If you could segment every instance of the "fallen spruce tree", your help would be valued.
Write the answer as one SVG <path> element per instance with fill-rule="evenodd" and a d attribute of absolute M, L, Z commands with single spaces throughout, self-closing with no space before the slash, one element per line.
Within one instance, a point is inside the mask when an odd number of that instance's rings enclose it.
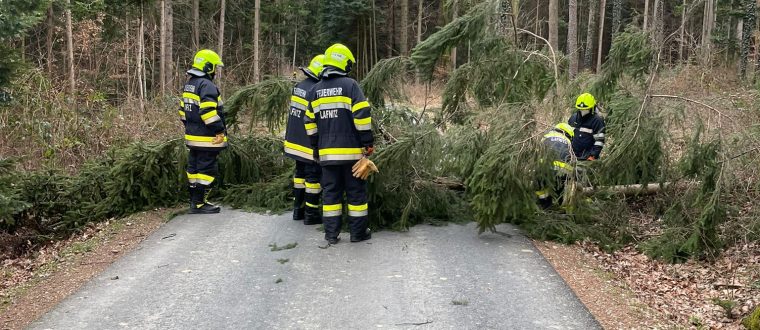
<path fill-rule="evenodd" d="M 741 206 L 757 197 L 756 161 L 757 128 L 732 130 L 726 135 L 720 126 L 702 124 L 714 116 L 721 122 L 738 122 L 702 104 L 694 111 L 678 98 L 656 103 L 651 88 L 660 70 L 656 60 L 659 50 L 647 35 L 632 29 L 617 35 L 602 73 L 569 81 L 558 73 L 565 62 L 550 50 L 519 48 L 514 37 L 497 28 L 496 2 L 487 0 L 419 44 L 410 58 L 400 57 L 380 61 L 361 83 L 373 106 L 373 123 L 378 149 L 373 159 L 382 172 L 369 178 L 371 227 L 403 230 L 420 223 L 477 222 L 480 232 L 497 230 L 504 223 L 519 224 L 530 236 L 567 242 L 589 239 L 610 250 L 634 242 L 651 256 L 671 261 L 715 255 L 724 246 L 740 239 L 760 239 L 760 227 L 754 210 L 744 211 Z M 161 206 L 173 206 L 186 201 L 184 170 L 185 148 L 179 140 L 156 144 L 136 144 L 85 165 L 77 175 L 65 175 L 52 170 L 32 173 L 14 173 L 9 161 L 0 162 L 6 170 L 0 178 L 0 226 L 6 233 L 25 228 L 44 235 L 74 231 L 87 223 Z M 231 147 L 222 154 L 219 196 L 225 205 L 257 211 L 283 211 L 290 207 L 292 163 L 281 156 L 280 133 L 284 123 L 292 81 L 276 78 L 240 89 L 226 103 L 232 136 Z M 544 130 L 567 118 L 575 96 L 587 89 L 598 95 L 606 113 L 609 139 L 602 159 L 578 170 L 567 185 L 568 194 L 563 208 L 539 210 L 535 202 L 536 182 L 554 176 L 539 141 Z M 451 73 L 442 94 L 441 108 L 410 109 L 406 106 L 403 86 L 418 73 L 429 82 L 441 56 L 464 40 L 471 42 L 472 60 Z M 657 194 L 620 193 L 599 187 L 638 185 L 645 187 L 651 184 L 662 185 Z M 650 219 L 645 223 L 633 221 L 633 217 Z M 585 189 L 592 194 L 571 193 Z"/>

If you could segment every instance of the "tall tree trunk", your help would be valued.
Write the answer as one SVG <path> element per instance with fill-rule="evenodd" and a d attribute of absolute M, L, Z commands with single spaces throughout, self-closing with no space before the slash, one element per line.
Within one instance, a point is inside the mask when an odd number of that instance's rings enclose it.
<path fill-rule="evenodd" d="M 402 56 L 408 56 L 409 34 L 409 26 L 408 22 L 409 12 L 409 0 L 401 0 L 401 27 L 400 42 L 400 51 Z"/>
<path fill-rule="evenodd" d="M 661 21 L 662 13 L 661 9 L 662 1 L 660 0 L 654 0 L 654 6 L 652 18 L 652 27 L 654 31 L 655 41 L 657 47 L 662 47 L 661 33 L 662 29 L 662 19 Z"/>
<path fill-rule="evenodd" d="M 66 7 L 65 11 L 66 23 L 67 56 L 68 76 L 70 90 L 70 94 L 73 98 L 76 93 L 75 73 L 74 68 L 73 43 L 72 22 L 72 15 L 70 6 L 71 6 L 70 0 L 66 0 Z"/>
<path fill-rule="evenodd" d="M 222 57 L 224 53 L 224 32 L 225 28 L 226 6 L 226 0 L 221 0 L 220 7 L 219 33 L 217 39 L 218 44 L 217 47 L 217 51 L 220 57 Z M 217 83 L 221 89 L 222 80 L 221 78 L 222 72 L 217 72 Z M 258 16 L 258 11 L 256 13 Z"/>
<path fill-rule="evenodd" d="M 200 35 L 199 18 L 199 14 L 200 0 L 193 0 L 192 5 L 192 18 L 193 46 L 194 50 L 199 50 L 200 46 Z"/>
<path fill-rule="evenodd" d="M 649 7 L 650 0 L 645 0 L 645 4 L 644 11 L 643 16 L 644 14 L 643 21 L 643 25 L 642 30 L 646 32 L 648 28 Z"/>
<path fill-rule="evenodd" d="M 567 39 L 567 53 L 569 57 L 569 76 L 572 80 L 577 75 L 578 69 L 578 45 L 577 41 L 578 39 L 577 4 L 577 0 L 569 0 L 569 6 L 568 4 L 569 13 Z"/>
<path fill-rule="evenodd" d="M 390 22 L 389 26 L 390 32 L 388 36 L 389 39 L 387 43 L 387 57 L 393 57 L 393 52 L 396 36 L 396 29 L 395 12 L 396 12 L 395 8 L 396 0 L 390 0 L 389 3 L 389 8 Z M 456 4 L 456 0 L 455 1 Z"/>
<path fill-rule="evenodd" d="M 612 33 L 613 37 L 620 31 L 622 24 L 622 14 L 623 0 L 613 0 L 613 14 L 612 29 Z"/>
<path fill-rule="evenodd" d="M 741 46 L 740 71 L 741 80 L 746 78 L 747 65 L 749 57 L 749 52 L 751 45 L 752 35 L 755 28 L 756 18 L 756 9 L 757 7 L 756 0 L 744 0 L 744 5 L 743 30 Z"/>
<path fill-rule="evenodd" d="M 294 71 L 294 75 L 295 77 L 296 63 L 296 58 L 298 43 L 298 20 L 299 16 L 297 16 L 296 15 L 294 25 L 295 23 L 294 34 L 293 49 L 292 64 L 292 68 Z"/>
<path fill-rule="evenodd" d="M 559 5 L 558 0 L 549 0 L 549 42 L 551 46 L 555 52 L 559 52 L 559 33 L 558 29 L 559 21 Z"/>
<path fill-rule="evenodd" d="M 702 59 L 706 61 L 705 63 L 709 63 L 710 61 L 712 50 L 712 34 L 715 24 L 715 0 L 706 0 L 705 3 L 703 23 L 702 34 L 702 43 L 701 47 L 702 55 Z"/>
<path fill-rule="evenodd" d="M 422 24 L 424 16 L 423 17 L 423 13 L 424 7 L 423 9 L 424 0 L 418 0 L 417 26 L 416 37 L 416 44 L 414 45 L 421 43 L 422 37 L 422 28 L 423 24 Z"/>
<path fill-rule="evenodd" d="M 46 47 L 47 54 L 46 59 L 46 65 L 47 71 L 49 76 L 52 76 L 53 68 L 53 40 L 55 25 L 54 19 L 53 4 L 51 3 L 48 9 L 47 14 Z"/>
<path fill-rule="evenodd" d="M 596 71 L 597 73 L 601 72 L 603 55 L 604 28 L 605 24 L 606 0 L 601 0 L 600 9 L 599 29 L 598 42 L 598 47 L 597 60 Z"/>
<path fill-rule="evenodd" d="M 165 28 L 166 36 L 166 53 L 165 68 L 166 72 L 165 79 L 167 88 L 172 92 L 174 88 L 174 73 L 175 75 L 173 56 L 173 45 L 174 41 L 173 36 L 173 9 L 172 0 L 165 0 L 166 10 L 165 8 L 166 20 Z"/>
<path fill-rule="evenodd" d="M 138 35 L 138 47 L 137 66 L 138 76 L 139 104 L 141 112 L 144 112 L 145 108 L 145 103 L 144 105 L 146 91 L 145 62 L 145 51 L 144 28 L 144 15 L 143 4 L 141 1 L 140 6 L 140 13 Z"/>
<path fill-rule="evenodd" d="M 596 29 L 596 8 L 598 4 L 597 0 L 590 0 L 588 5 L 589 9 L 588 21 L 586 37 L 586 42 L 584 58 L 584 68 L 591 70 L 592 68 L 594 49 L 594 40 Z"/>
<path fill-rule="evenodd" d="M 160 73 L 161 94 L 165 95 L 167 87 L 166 83 L 167 83 L 166 77 L 168 72 L 167 65 L 167 58 L 171 56 L 167 54 L 166 48 L 167 40 L 167 25 L 166 4 L 166 0 L 160 0 L 160 11 L 161 15 L 160 22 L 160 60 L 159 67 Z"/>
<path fill-rule="evenodd" d="M 679 61 L 685 60 L 684 59 L 685 37 L 685 30 L 686 14 L 686 10 L 687 0 L 683 0 L 682 7 L 680 30 L 679 43 L 679 53 L 678 51 Z"/>
<path fill-rule="evenodd" d="M 451 62 L 452 70 L 456 69 L 457 65 L 457 47 L 452 47 L 451 54 Z M 452 11 L 453 15 L 452 17 L 452 21 L 456 20 L 458 17 L 458 0 L 453 0 Z"/>
<path fill-rule="evenodd" d="M 260 81 L 260 59 L 259 44 L 260 22 L 260 0 L 255 0 L 254 5 L 254 67 L 254 82 L 256 83 Z"/>

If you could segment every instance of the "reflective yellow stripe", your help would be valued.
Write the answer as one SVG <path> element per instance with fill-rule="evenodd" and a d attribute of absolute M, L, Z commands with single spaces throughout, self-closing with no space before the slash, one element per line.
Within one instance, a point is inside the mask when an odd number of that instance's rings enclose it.
<path fill-rule="evenodd" d="M 284 147 L 287 148 L 293 149 L 299 151 L 310 154 L 313 154 L 313 150 L 307 147 L 303 146 L 293 143 L 286 141 L 284 141 Z"/>
<path fill-rule="evenodd" d="M 315 123 L 306 123 L 305 125 L 305 129 L 308 130 L 313 129 L 317 129 L 317 124 Z"/>
<path fill-rule="evenodd" d="M 217 116 L 218 116 L 218 114 L 216 110 L 214 110 L 202 115 L 201 114 L 201 119 L 205 121 L 206 120 L 212 117 Z"/>
<path fill-rule="evenodd" d="M 324 149 L 320 149 L 319 151 L 319 155 L 347 155 L 362 154 L 362 149 L 360 148 L 328 148 Z"/>
<path fill-rule="evenodd" d="M 184 108 L 184 104 L 185 105 L 183 100 L 178 101 L 180 102 L 180 107 L 183 108 Z"/>
<path fill-rule="evenodd" d="M 559 161 L 555 161 L 554 160 L 553 165 L 564 169 L 565 168 L 569 167 L 570 166 L 566 163 Z"/>
<path fill-rule="evenodd" d="M 197 181 L 196 175 L 188 172 L 186 172 L 189 183 L 196 183 Z"/>
<path fill-rule="evenodd" d="M 319 205 L 317 204 L 312 204 L 308 202 L 305 202 L 305 204 L 307 207 L 314 208 L 319 208 Z"/>
<path fill-rule="evenodd" d="M 342 210 L 342 204 L 333 204 L 329 205 L 323 205 L 323 211 L 338 211 Z"/>
<path fill-rule="evenodd" d="M 328 97 L 320 98 L 312 102 L 312 107 L 316 107 L 323 104 L 334 103 L 344 103 L 349 105 L 353 102 L 352 101 L 349 97 L 341 96 L 331 96 L 333 97 Z"/>
<path fill-rule="evenodd" d="M 195 179 L 196 177 L 197 182 L 206 185 L 210 185 L 216 179 L 213 177 L 208 175 L 202 174 L 195 174 Z"/>
<path fill-rule="evenodd" d="M 202 142 L 212 142 L 214 138 L 215 137 L 201 136 L 185 135 L 185 140 L 189 141 Z M 225 143 L 228 140 L 226 136 L 225 135 L 224 139 Z"/>
<path fill-rule="evenodd" d="M 200 96 L 192 93 L 186 92 L 184 92 L 182 96 L 184 97 L 182 98 L 186 98 L 200 102 Z"/>
<path fill-rule="evenodd" d="M 320 183 L 312 183 L 306 182 L 306 187 L 309 188 L 316 189 L 320 189 L 321 187 Z"/>
<path fill-rule="evenodd" d="M 370 105 L 367 101 L 363 101 L 356 104 L 352 107 L 352 112 L 356 112 L 357 111 L 371 106 Z"/>
<path fill-rule="evenodd" d="M 184 120 L 186 119 L 186 115 L 184 111 L 180 110 L 179 113 L 179 115 L 183 121 Z"/>
<path fill-rule="evenodd" d="M 368 209 L 368 205 L 366 202 L 365 204 L 359 205 L 354 205 L 348 204 L 348 210 L 351 211 L 361 211 L 366 210 Z"/>
<path fill-rule="evenodd" d="M 357 125 L 367 125 L 371 124 L 371 117 L 367 117 L 369 118 L 355 119 L 354 118 L 354 123 Z"/>
<path fill-rule="evenodd" d="M 301 184 L 305 184 L 306 182 L 305 178 L 294 178 L 293 181 L 294 183 Z"/>
<path fill-rule="evenodd" d="M 291 97 L 291 101 L 301 104 L 305 106 L 308 106 L 309 102 L 304 99 L 300 97 L 294 95 L 292 96 Z"/>
<path fill-rule="evenodd" d="M 200 107 L 201 109 L 210 108 L 215 108 L 219 105 L 217 104 L 219 103 L 211 101 L 208 101 L 200 103 Z"/>
<path fill-rule="evenodd" d="M 311 111 L 306 110 L 305 114 L 308 118 L 313 119 L 315 118 L 315 114 Z"/>

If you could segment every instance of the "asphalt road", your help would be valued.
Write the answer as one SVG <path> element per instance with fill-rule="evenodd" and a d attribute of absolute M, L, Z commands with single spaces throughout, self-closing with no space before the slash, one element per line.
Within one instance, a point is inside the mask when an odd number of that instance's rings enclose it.
<path fill-rule="evenodd" d="M 32 325 L 33 329 L 413 329 L 598 329 L 599 325 L 530 242 L 511 226 L 498 227 L 509 235 L 489 234 L 478 235 L 474 225 L 418 226 L 405 233 L 391 232 L 374 233 L 371 241 L 348 244 L 346 232 L 338 245 L 324 248 L 323 234 L 314 227 L 290 220 L 288 216 L 269 216 L 225 210 L 218 216 L 180 216 L 169 222 L 148 238 L 134 251 L 124 257 Z M 297 247 L 271 252 L 270 243 L 280 246 L 295 242 Z"/>

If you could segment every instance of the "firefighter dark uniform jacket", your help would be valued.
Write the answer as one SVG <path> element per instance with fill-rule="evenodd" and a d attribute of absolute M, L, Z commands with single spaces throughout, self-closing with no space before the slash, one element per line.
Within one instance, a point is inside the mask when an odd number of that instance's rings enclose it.
<path fill-rule="evenodd" d="M 544 135 L 542 141 L 544 145 L 554 156 L 552 160 L 554 169 L 558 174 L 568 174 L 572 172 L 572 168 L 568 163 L 572 158 L 571 151 L 572 153 L 572 142 L 565 134 L 556 130 L 551 130 Z"/>
<path fill-rule="evenodd" d="M 584 160 L 592 156 L 598 160 L 605 143 L 605 121 L 594 110 L 584 116 L 582 116 L 580 111 L 576 111 L 568 120 L 568 124 L 574 127 L 574 136 L 572 142 L 573 151 L 578 159 Z"/>
<path fill-rule="evenodd" d="M 227 146 L 227 139 L 225 136 L 223 144 L 213 144 L 212 142 L 215 136 L 220 133 L 224 133 L 226 128 L 224 121 L 223 103 L 218 88 L 206 74 L 196 69 L 188 70 L 190 78 L 184 87 L 179 112 L 180 118 L 185 126 L 185 140 L 186 144 L 190 149 L 212 151 L 219 151 L 223 149 Z"/>
<path fill-rule="evenodd" d="M 319 80 L 309 75 L 306 79 L 296 85 L 293 89 L 291 98 L 289 115 L 286 130 L 284 145 L 284 151 L 285 155 L 297 161 L 310 162 L 314 162 L 314 155 L 309 136 L 306 133 L 304 122 L 304 117 L 308 108 L 307 94 Z"/>
<path fill-rule="evenodd" d="M 318 148 L 318 152 L 320 165 L 340 165 L 353 164 L 364 156 L 362 148 L 372 146 L 374 142 L 371 127 L 370 105 L 367 101 L 357 82 L 353 79 L 346 76 L 345 72 L 327 66 L 322 73 L 320 82 L 315 85 L 306 96 L 310 103 L 304 119 L 306 131 L 311 140 L 312 147 Z"/>

